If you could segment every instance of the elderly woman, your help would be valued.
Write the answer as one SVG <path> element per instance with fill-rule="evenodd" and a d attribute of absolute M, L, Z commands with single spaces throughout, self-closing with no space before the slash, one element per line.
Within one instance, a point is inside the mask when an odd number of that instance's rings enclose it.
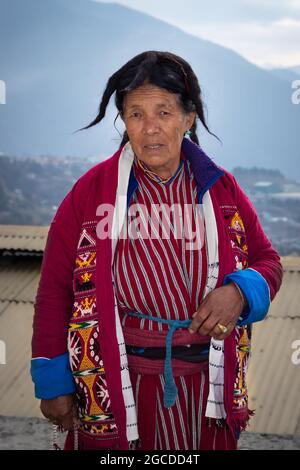
<path fill-rule="evenodd" d="M 65 448 L 94 449 L 236 449 L 238 439 L 253 412 L 249 410 L 246 377 L 250 348 L 252 323 L 263 319 L 282 282 L 282 268 L 279 256 L 264 233 L 254 208 L 232 175 L 213 161 L 199 145 L 196 132 L 197 117 L 208 132 L 198 80 L 189 64 L 179 56 L 167 52 L 149 51 L 136 56 L 110 77 L 101 101 L 98 115 L 84 130 L 103 120 L 111 96 L 115 93 L 116 106 L 126 128 L 120 147 L 114 155 L 94 167 L 79 179 L 62 202 L 51 224 L 43 261 L 35 308 L 31 372 L 43 414 L 56 425 L 68 431 Z"/>

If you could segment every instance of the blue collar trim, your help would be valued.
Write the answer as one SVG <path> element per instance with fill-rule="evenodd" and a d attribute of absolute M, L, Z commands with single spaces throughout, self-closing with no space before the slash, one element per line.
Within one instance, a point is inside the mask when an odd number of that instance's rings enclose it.
<path fill-rule="evenodd" d="M 198 202 L 202 204 L 203 197 L 205 193 L 220 177 L 224 175 L 224 171 L 196 144 L 186 137 L 183 140 L 181 149 L 186 159 L 190 161 L 193 173 L 197 184 L 198 194 Z M 132 166 L 130 174 L 127 195 L 127 208 L 132 196 L 138 186 L 138 182 L 134 174 L 133 168 Z"/>

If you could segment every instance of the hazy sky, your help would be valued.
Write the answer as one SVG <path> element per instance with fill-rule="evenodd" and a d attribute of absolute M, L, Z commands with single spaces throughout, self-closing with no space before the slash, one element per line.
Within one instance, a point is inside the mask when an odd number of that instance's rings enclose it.
<path fill-rule="evenodd" d="M 122 0 L 114 1 L 106 0 L 106 3 L 119 3 L 152 15 L 175 25 L 188 32 L 232 49 L 238 52 L 250 61 L 264 67 L 282 67 L 300 65 L 300 0 L 185 0 L 181 1 L 175 0 Z"/>

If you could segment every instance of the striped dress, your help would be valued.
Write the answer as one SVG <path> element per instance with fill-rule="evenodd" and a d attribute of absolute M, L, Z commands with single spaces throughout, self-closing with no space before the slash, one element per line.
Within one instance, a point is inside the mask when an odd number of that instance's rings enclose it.
<path fill-rule="evenodd" d="M 135 157 L 133 167 L 138 186 L 130 202 L 127 217 L 115 250 L 113 269 L 115 292 L 126 344 L 127 333 L 133 332 L 140 340 L 139 344 L 163 346 L 169 326 L 155 321 L 129 316 L 129 312 L 136 311 L 160 318 L 176 320 L 188 320 L 197 309 L 203 297 L 207 271 L 206 246 L 204 242 L 200 207 L 197 203 L 197 185 L 189 162 L 182 153 L 179 167 L 169 182 L 164 182 L 156 175 L 147 170 Z M 129 369 L 137 410 L 140 450 L 236 449 L 236 441 L 226 424 L 205 418 L 205 410 L 208 393 L 208 358 L 198 371 L 193 373 L 192 368 L 187 374 L 183 371 L 189 367 L 179 360 L 179 373 L 174 373 L 174 379 L 179 392 L 176 401 L 172 408 L 166 408 L 163 403 L 164 383 L 163 369 L 154 373 L 159 360 L 144 359 L 141 369 L 128 354 Z M 179 330 L 174 335 L 173 345 L 189 344 L 192 335 L 186 330 Z M 192 244 L 192 233 L 196 234 L 197 243 Z M 208 342 L 211 337 L 202 337 L 202 342 Z M 177 217 L 182 208 L 182 217 Z M 172 206 L 178 209 L 172 210 L 167 210 Z M 128 236 L 124 236 L 126 228 Z M 173 358 L 172 365 L 177 362 Z"/>

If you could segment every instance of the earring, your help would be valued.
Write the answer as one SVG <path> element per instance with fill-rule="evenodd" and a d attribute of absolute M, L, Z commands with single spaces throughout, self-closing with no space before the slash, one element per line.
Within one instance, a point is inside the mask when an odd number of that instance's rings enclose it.
<path fill-rule="evenodd" d="M 192 132 L 189 130 L 188 129 L 185 133 L 184 137 L 189 138 L 191 136 Z"/>

